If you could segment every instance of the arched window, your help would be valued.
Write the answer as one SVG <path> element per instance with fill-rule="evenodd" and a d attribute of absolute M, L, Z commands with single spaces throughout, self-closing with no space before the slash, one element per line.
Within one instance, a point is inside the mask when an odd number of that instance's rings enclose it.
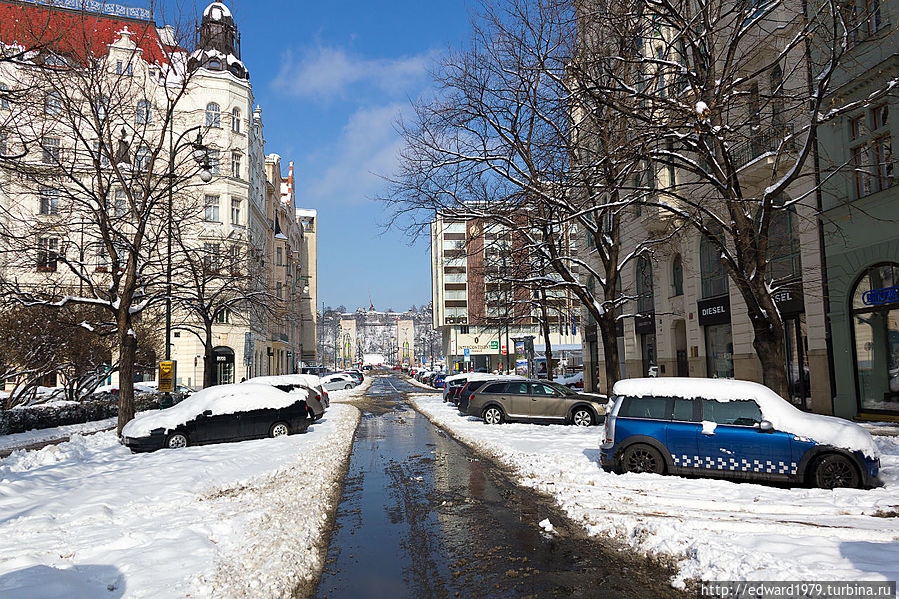
<path fill-rule="evenodd" d="M 727 274 L 721 261 L 719 253 L 714 244 L 703 234 L 700 240 L 700 256 L 701 276 L 702 298 L 709 298 L 724 295 L 728 293 L 728 285 Z"/>
<path fill-rule="evenodd" d="M 851 309 L 859 402 L 859 408 L 863 411 L 878 410 L 897 411 L 899 399 L 899 263 L 882 263 L 867 268 L 860 277 L 853 292 Z"/>
<path fill-rule="evenodd" d="M 151 113 L 149 100 L 140 100 L 137 105 L 136 116 L 136 124 L 141 125 L 145 125 L 151 123 Z"/>
<path fill-rule="evenodd" d="M 241 112 L 239 108 L 235 107 L 232 111 L 232 131 L 236 133 L 240 133 L 241 129 L 241 122 L 240 124 L 241 116 Z"/>
<path fill-rule="evenodd" d="M 683 267 L 681 255 L 679 253 L 675 255 L 672 264 L 672 278 L 673 296 L 679 296 L 683 295 Z"/>
<path fill-rule="evenodd" d="M 654 312 L 654 301 L 653 278 L 652 264 L 650 259 L 644 256 L 640 256 L 637 261 L 636 269 L 637 311 L 641 314 L 645 315 Z"/>
<path fill-rule="evenodd" d="M 214 102 L 210 102 L 206 108 L 206 126 L 210 127 L 221 128 L 221 115 L 220 106 Z"/>

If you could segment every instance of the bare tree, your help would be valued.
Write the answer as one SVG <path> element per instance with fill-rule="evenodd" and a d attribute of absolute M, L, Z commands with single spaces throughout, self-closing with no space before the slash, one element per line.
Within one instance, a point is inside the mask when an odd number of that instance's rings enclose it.
<path fill-rule="evenodd" d="M 627 249 L 621 246 L 620 228 L 630 209 L 644 198 L 625 184 L 641 167 L 645 158 L 631 136 L 627 116 L 605 109 L 585 88 L 573 66 L 584 53 L 577 3 L 569 0 L 507 0 L 483 5 L 469 49 L 449 55 L 438 67 L 434 76 L 438 89 L 437 97 L 416 102 L 414 120 L 399 124 L 405 141 L 400 167 L 384 200 L 393 211 L 392 226 L 404 227 L 414 237 L 437 213 L 449 220 L 482 220 L 512 231 L 520 240 L 515 251 L 546 266 L 515 278 L 517 284 L 528 288 L 570 293 L 579 300 L 601 331 L 605 354 L 606 383 L 611 386 L 619 377 L 616 330 L 625 305 L 633 299 L 622 291 L 620 273 L 635 259 L 666 239 L 646 239 Z M 577 230 L 590 244 L 576 253 L 565 251 L 565 236 Z M 632 69 L 625 63 L 616 73 L 616 78 L 628 80 Z M 598 261 L 584 258 L 595 249 Z M 620 91 L 622 104 L 628 95 Z"/>
<path fill-rule="evenodd" d="M 735 2 L 724 0 L 643 0 L 635 1 L 602 0 L 584 3 L 585 30 L 601 33 L 582 35 L 580 60 L 572 64 L 572 75 L 601 115 L 612 115 L 628 123 L 628 138 L 646 164 L 644 178 L 626 182 L 626 189 L 643 203 L 671 216 L 671 222 L 686 223 L 700 233 L 720 257 L 721 265 L 746 305 L 765 384 L 785 397 L 789 391 L 783 348 L 784 325 L 773 296 L 786 285 L 795 284 L 799 272 L 778 272 L 773 265 L 785 240 L 776 237 L 791 233 L 782 223 L 801 205 L 805 214 L 814 214 L 817 183 L 811 159 L 819 127 L 847 108 L 829 108 L 825 101 L 833 90 L 831 82 L 859 23 L 848 20 L 844 4 L 827 0 L 820 2 Z M 664 189 L 656 189 L 659 172 L 673 172 Z M 885 93 L 896 84 L 895 79 L 877 94 Z"/>
<path fill-rule="evenodd" d="M 272 295 L 265 280 L 265 270 L 257 252 L 253 251 L 245 240 L 236 240 L 206 235 L 201 236 L 188 225 L 192 221 L 198 223 L 198 219 L 184 219 L 178 223 L 177 242 L 176 287 L 172 292 L 178 318 L 173 324 L 173 329 L 181 329 L 194 335 L 204 347 L 204 388 L 215 384 L 216 366 L 214 354 L 213 330 L 216 324 L 229 325 L 264 321 L 285 312 L 285 301 Z"/>
<path fill-rule="evenodd" d="M 14 115 L 8 140 L 12 154 L 22 154 L 22 159 L 4 162 L 8 185 L 4 210 L 2 293 L 22 304 L 67 308 L 74 305 L 96 306 L 114 325 L 120 381 L 118 430 L 134 417 L 133 384 L 138 343 L 134 319 L 165 299 L 164 268 L 168 196 L 190 186 L 198 169 L 189 151 L 177 153 L 174 138 L 191 124 L 179 105 L 192 86 L 193 74 L 185 66 L 195 27 L 189 22 L 157 32 L 154 22 L 130 23 L 109 44 L 97 38 L 97 14 L 28 7 L 50 17 L 59 43 L 50 43 L 17 65 L 16 76 L 33 92 L 11 104 Z M 170 172 L 170 158 L 176 167 Z M 41 29 L 31 33 L 39 38 Z"/>

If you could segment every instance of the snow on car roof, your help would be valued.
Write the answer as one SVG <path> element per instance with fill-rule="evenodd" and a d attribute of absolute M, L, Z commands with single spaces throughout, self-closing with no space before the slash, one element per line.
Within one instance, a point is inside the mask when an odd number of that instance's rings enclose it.
<path fill-rule="evenodd" d="M 337 380 L 350 380 L 353 378 L 349 374 L 339 373 L 335 373 L 321 377 L 322 382 L 331 382 Z"/>
<path fill-rule="evenodd" d="M 860 451 L 867 457 L 874 458 L 879 455 L 873 439 L 866 430 L 854 423 L 840 418 L 803 412 L 765 386 L 755 382 L 723 379 L 660 377 L 621 380 L 614 384 L 613 393 L 618 396 L 642 397 L 646 396 L 700 398 L 720 401 L 753 400 L 759 405 L 764 419 L 770 421 L 775 429 L 812 440 L 817 443 L 854 451 Z"/>
<path fill-rule="evenodd" d="M 138 437 L 147 435 L 153 430 L 161 428 L 172 430 L 188 422 L 208 409 L 214 415 L 229 414 L 267 408 L 278 409 L 287 407 L 299 400 L 296 395 L 287 393 L 267 384 L 253 384 L 243 383 L 214 386 L 197 392 L 171 408 L 139 414 L 123 427 L 122 435 L 126 437 Z"/>
<path fill-rule="evenodd" d="M 462 373 L 449 376 L 445 379 L 447 383 L 464 379 L 469 381 L 488 380 L 512 380 L 523 379 L 524 377 L 517 375 L 502 375 L 486 373 L 470 372 L 466 373 Z"/>
<path fill-rule="evenodd" d="M 316 387 L 321 385 L 321 379 L 319 376 L 310 374 L 290 374 L 286 375 L 280 375 L 253 377 L 242 384 L 253 383 L 269 385 L 303 385 L 311 387 Z"/>

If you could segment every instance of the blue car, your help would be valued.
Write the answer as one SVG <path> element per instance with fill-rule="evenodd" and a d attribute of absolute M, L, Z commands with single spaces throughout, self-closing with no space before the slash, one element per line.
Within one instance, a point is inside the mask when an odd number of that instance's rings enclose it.
<path fill-rule="evenodd" d="M 878 477 L 880 465 L 876 447 L 869 433 L 857 425 L 842 419 L 801 412 L 767 388 L 756 383 L 715 379 L 651 378 L 619 381 L 614 387 L 613 406 L 606 418 L 600 459 L 603 469 L 620 473 L 626 472 L 689 475 L 808 484 L 824 488 L 881 486 Z"/>
<path fill-rule="evenodd" d="M 442 373 L 435 375 L 432 384 L 432 386 L 437 389 L 442 389 L 446 386 L 445 380 L 447 375 Z"/>

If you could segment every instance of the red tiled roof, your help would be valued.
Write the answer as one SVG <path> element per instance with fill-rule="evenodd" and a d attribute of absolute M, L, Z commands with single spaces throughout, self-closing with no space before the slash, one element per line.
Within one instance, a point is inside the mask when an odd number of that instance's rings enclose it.
<path fill-rule="evenodd" d="M 164 64 L 169 61 L 162 47 L 154 22 L 81 11 L 0 1 L 0 41 L 6 44 L 17 44 L 26 48 L 48 47 L 57 53 L 79 59 L 89 56 L 100 57 L 107 55 L 107 46 L 119 39 L 119 32 L 126 28 L 132 33 L 132 40 L 143 51 L 142 58 L 150 64 Z"/>

